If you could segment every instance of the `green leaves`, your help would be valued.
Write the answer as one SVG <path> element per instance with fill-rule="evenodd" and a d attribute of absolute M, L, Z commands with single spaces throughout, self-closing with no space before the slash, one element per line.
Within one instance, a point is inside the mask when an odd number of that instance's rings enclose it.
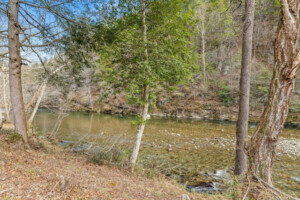
<path fill-rule="evenodd" d="M 141 12 L 139 2 L 126 0 L 128 1 L 120 1 L 119 7 L 120 12 L 115 19 L 110 19 L 115 22 L 111 26 L 108 24 L 108 32 L 112 32 L 110 29 L 119 31 L 114 33 L 114 39 L 105 41 L 100 50 L 101 64 L 105 65 L 106 81 L 116 88 L 122 88 L 130 102 L 139 104 L 143 103 L 142 97 L 144 85 L 150 85 L 151 98 L 155 99 L 157 88 L 165 87 L 166 88 L 179 84 L 183 84 L 191 79 L 191 72 L 196 66 L 195 54 L 195 49 L 189 38 L 192 36 L 194 19 L 193 19 L 191 10 L 187 9 L 187 0 L 172 0 L 158 1 L 150 0 L 146 1 L 147 44 L 143 40 Z M 99 38 L 105 38 L 100 34 L 104 32 L 99 31 Z M 122 10 L 130 11 L 122 14 Z M 144 57 L 147 50 L 148 58 Z"/>

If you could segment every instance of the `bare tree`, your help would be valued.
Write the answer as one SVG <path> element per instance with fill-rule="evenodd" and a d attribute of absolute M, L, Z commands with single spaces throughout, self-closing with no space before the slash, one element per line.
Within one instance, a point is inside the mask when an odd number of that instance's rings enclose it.
<path fill-rule="evenodd" d="M 34 108 L 28 121 L 29 124 L 32 124 L 33 120 L 38 109 L 42 99 L 44 95 L 45 90 L 46 90 L 49 78 L 51 78 L 51 76 L 53 76 L 62 69 L 65 65 L 63 65 L 59 67 L 54 70 L 48 78 L 44 79 L 43 83 L 41 85 L 37 91 L 34 95 L 33 97 L 34 97 L 38 96 L 38 98 Z M 27 107 L 26 105 L 27 109 L 30 107 L 30 104 Z M 34 100 L 31 100 L 31 102 L 28 103 L 30 103 L 32 102 L 32 104 Z M 39 93 L 39 96 L 38 95 Z"/>
<path fill-rule="evenodd" d="M 288 113 L 289 104 L 294 86 L 294 81 L 297 69 L 299 68 L 300 61 L 299 34 L 299 0 L 289 1 L 291 0 L 280 0 L 281 8 L 281 17 L 274 49 L 274 56 L 275 60 L 273 73 L 273 77 L 271 82 L 267 104 L 261 117 L 257 128 L 252 136 L 249 151 L 249 163 L 250 165 L 248 169 L 252 177 L 258 177 L 271 186 L 272 186 L 272 168 L 279 136 L 281 132 Z"/>
<path fill-rule="evenodd" d="M 235 167 L 234 171 L 235 175 L 240 175 L 247 171 L 247 154 L 246 149 L 248 137 L 248 129 L 249 109 L 250 87 L 251 60 L 252 54 L 253 29 L 254 25 L 254 20 L 255 0 L 245 0 L 245 19 L 243 31 L 243 43 L 242 54 L 241 75 L 240 80 L 239 109 L 237 125 L 236 134 L 236 150 Z"/>
<path fill-rule="evenodd" d="M 203 75 L 205 82 L 207 78 L 207 72 L 206 74 L 207 69 L 206 64 L 206 28 L 207 30 L 206 23 L 206 17 L 207 11 L 206 4 L 202 2 L 202 3 L 197 4 L 196 12 L 196 16 L 199 21 L 199 22 L 197 25 L 197 30 L 201 35 L 201 45 L 197 45 L 200 46 L 201 46 L 201 52 L 199 49 L 199 54 L 201 53 L 202 55 Z"/>

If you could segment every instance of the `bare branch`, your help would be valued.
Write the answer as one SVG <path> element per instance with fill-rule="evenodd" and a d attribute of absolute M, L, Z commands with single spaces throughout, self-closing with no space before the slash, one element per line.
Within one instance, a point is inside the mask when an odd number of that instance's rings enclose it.
<path fill-rule="evenodd" d="M 20 1 L 21 4 L 24 4 L 28 6 L 42 9 L 50 9 L 56 7 L 57 7 L 66 3 L 70 3 L 72 1 L 70 0 L 71 1 L 63 2 L 53 5 L 45 6 L 34 5 L 36 4 L 26 2 L 24 1 Z"/>
<path fill-rule="evenodd" d="M 0 57 L 4 57 L 10 53 L 7 51 L 6 52 L 0 53 Z"/>
<path fill-rule="evenodd" d="M 58 38 L 60 39 L 56 39 L 52 41 L 45 44 L 37 45 L 33 45 L 29 44 L 31 45 L 24 44 L 21 46 L 26 47 L 34 48 L 39 47 L 44 47 L 49 46 L 57 42 L 62 40 L 62 38 Z"/>

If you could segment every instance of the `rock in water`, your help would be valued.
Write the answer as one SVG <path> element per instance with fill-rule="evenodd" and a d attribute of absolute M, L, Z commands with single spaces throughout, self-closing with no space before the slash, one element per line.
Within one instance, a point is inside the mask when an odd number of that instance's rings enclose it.
<path fill-rule="evenodd" d="M 181 199 L 184 200 L 190 200 L 190 198 L 187 194 L 183 194 Z"/>

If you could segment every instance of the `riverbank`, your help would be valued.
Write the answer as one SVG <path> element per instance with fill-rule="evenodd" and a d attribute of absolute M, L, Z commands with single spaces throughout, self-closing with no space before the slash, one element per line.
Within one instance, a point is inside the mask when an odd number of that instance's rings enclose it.
<path fill-rule="evenodd" d="M 115 168 L 102 165 L 102 166 L 87 163 L 85 158 L 68 152 L 61 148 L 46 141 L 31 140 L 31 148 L 24 148 L 19 137 L 4 130 L 0 135 L 0 167 L 1 171 L 0 176 L 0 198 L 3 199 L 84 199 L 138 199 L 155 199 L 172 200 L 181 199 L 183 194 L 188 194 L 191 199 L 209 199 L 207 200 L 228 199 L 224 196 L 214 195 L 204 195 L 192 193 L 188 193 L 184 188 L 164 178 L 154 179 L 150 179 Z"/>
<path fill-rule="evenodd" d="M 149 115 L 155 117 L 177 119 L 209 120 L 225 121 L 236 122 L 238 115 L 238 104 L 236 103 L 227 104 L 219 100 L 214 96 L 191 98 L 184 98 L 181 96 L 173 96 L 163 101 L 162 100 L 153 105 L 149 111 Z M 105 100 L 97 101 L 97 98 L 93 96 L 93 103 L 90 103 L 89 99 L 84 97 L 81 93 L 74 94 L 69 97 L 70 101 L 66 104 L 62 105 L 47 103 L 42 104 L 40 108 L 51 109 L 55 109 L 67 111 L 90 112 L 116 115 L 133 116 L 140 113 L 140 109 L 136 106 L 129 104 L 124 95 L 115 95 L 111 96 Z M 300 126 L 300 114 L 298 106 L 291 106 L 294 108 L 290 108 L 288 116 L 285 123 L 285 126 L 296 127 Z M 259 119 L 264 108 L 262 104 L 258 104 L 250 107 L 249 120 L 254 125 Z"/>

